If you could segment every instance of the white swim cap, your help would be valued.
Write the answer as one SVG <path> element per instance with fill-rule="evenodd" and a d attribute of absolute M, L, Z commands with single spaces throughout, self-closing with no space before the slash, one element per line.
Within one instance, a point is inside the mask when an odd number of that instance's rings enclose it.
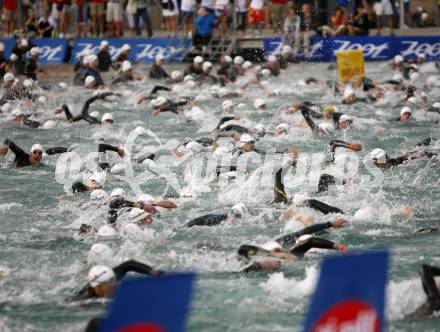
<path fill-rule="evenodd" d="M 318 124 L 318 128 L 324 132 L 325 134 L 330 135 L 334 134 L 335 130 L 335 126 L 333 124 L 325 122 Z"/>
<path fill-rule="evenodd" d="M 254 144 L 255 142 L 255 140 L 251 135 L 247 134 L 242 134 L 240 138 L 240 142 L 246 144 Z"/>
<path fill-rule="evenodd" d="M 249 70 L 252 66 L 252 62 L 250 61 L 245 61 L 242 66 L 243 68 L 247 70 L 248 68 Z"/>
<path fill-rule="evenodd" d="M 412 114 L 411 108 L 407 106 L 406 106 L 402 108 L 400 114 L 401 115 L 405 114 L 409 113 L 407 114 Z"/>
<path fill-rule="evenodd" d="M 440 108 L 440 102 L 435 102 L 432 106 L 436 108 Z"/>
<path fill-rule="evenodd" d="M 116 231 L 112 226 L 108 225 L 102 225 L 98 230 L 97 235 L 100 237 L 107 237 L 107 238 L 116 236 Z"/>
<path fill-rule="evenodd" d="M 201 151 L 202 149 L 202 145 L 194 141 L 192 141 L 187 144 L 186 145 L 185 147 L 187 151 L 192 151 L 193 153 L 197 153 Z"/>
<path fill-rule="evenodd" d="M 48 120 L 42 125 L 42 129 L 52 129 L 56 128 L 56 122 L 53 120 Z"/>
<path fill-rule="evenodd" d="M 412 105 L 417 103 L 417 98 L 413 96 L 413 97 L 408 98 L 406 102 L 408 104 Z"/>
<path fill-rule="evenodd" d="M 85 79 L 85 85 L 89 85 L 93 83 L 94 81 L 95 83 L 95 79 L 94 77 L 89 75 L 89 77 L 88 75 Z"/>
<path fill-rule="evenodd" d="M 379 163 L 385 163 L 387 160 L 386 156 L 386 152 L 382 149 L 378 148 L 375 149 L 370 152 L 371 159 L 375 160 Z"/>
<path fill-rule="evenodd" d="M 163 54 L 158 54 L 157 56 L 156 54 L 155 61 L 158 62 L 164 60 L 164 58 Z"/>
<path fill-rule="evenodd" d="M 128 44 L 124 44 L 121 49 L 121 53 L 122 52 L 126 51 L 131 50 L 131 46 Z"/>
<path fill-rule="evenodd" d="M 96 265 L 89 270 L 88 277 L 89 283 L 91 287 L 95 287 L 101 284 L 109 282 L 115 278 L 116 277 L 114 271 L 110 268 L 106 266 L 102 265 Z"/>
<path fill-rule="evenodd" d="M 13 105 L 11 103 L 7 102 L 1 106 L 1 111 L 5 113 L 9 113 L 12 109 Z"/>
<path fill-rule="evenodd" d="M 103 122 L 108 121 L 113 121 L 113 117 L 111 113 L 107 113 L 103 114 L 101 121 Z"/>
<path fill-rule="evenodd" d="M 90 116 L 95 118 L 99 118 L 99 112 L 98 111 L 94 111 L 90 113 Z"/>
<path fill-rule="evenodd" d="M 30 51 L 31 55 L 36 55 L 40 54 L 39 48 L 37 47 L 32 47 Z"/>
<path fill-rule="evenodd" d="M 417 58 L 422 59 L 426 59 L 426 55 L 423 53 L 418 53 L 416 54 Z"/>
<path fill-rule="evenodd" d="M 199 56 L 197 56 L 193 59 L 193 63 L 198 64 L 202 64 L 204 60 L 203 57 Z"/>
<path fill-rule="evenodd" d="M 23 87 L 28 88 L 30 88 L 33 84 L 33 80 L 28 78 L 24 80 L 23 83 Z"/>
<path fill-rule="evenodd" d="M 47 97 L 45 96 L 40 96 L 37 101 L 42 104 L 46 104 L 47 102 Z"/>
<path fill-rule="evenodd" d="M 28 40 L 24 38 L 20 41 L 21 46 L 23 46 L 27 47 L 28 45 Z"/>
<path fill-rule="evenodd" d="M 160 95 L 157 99 L 156 97 L 156 104 L 157 106 L 161 106 L 167 102 L 167 99 L 165 97 L 161 96 Z"/>
<path fill-rule="evenodd" d="M 13 110 L 11 114 L 14 118 L 15 117 L 23 115 L 23 111 L 21 109 L 17 108 Z"/>
<path fill-rule="evenodd" d="M 349 121 L 353 122 L 353 118 L 350 116 L 346 114 L 343 114 L 339 119 L 339 123 L 347 121 Z"/>
<path fill-rule="evenodd" d="M 427 77 L 427 84 L 428 86 L 432 86 L 436 85 L 438 81 L 438 77 L 434 75 Z"/>
<path fill-rule="evenodd" d="M 254 128 L 255 132 L 260 133 L 264 133 L 266 132 L 265 128 L 263 124 L 257 124 Z"/>
<path fill-rule="evenodd" d="M 14 53 L 13 52 L 10 56 L 10 60 L 13 62 L 17 61 L 18 60 L 18 56 Z"/>
<path fill-rule="evenodd" d="M 171 77 L 173 80 L 177 80 L 182 78 L 182 74 L 181 72 L 176 70 L 177 71 L 174 71 L 171 73 Z"/>
<path fill-rule="evenodd" d="M 292 52 L 292 48 L 288 45 L 284 45 L 282 49 L 282 53 L 288 53 Z"/>
<path fill-rule="evenodd" d="M 233 107 L 234 107 L 234 103 L 230 100 L 225 100 L 222 104 L 222 109 L 225 110 L 229 109 Z"/>
<path fill-rule="evenodd" d="M 266 101 L 265 100 L 261 98 L 257 98 L 254 102 L 254 108 L 256 109 L 261 108 L 261 107 L 266 105 Z"/>
<path fill-rule="evenodd" d="M 207 70 L 212 69 L 213 65 L 211 62 L 207 61 L 203 63 L 202 68 L 203 71 L 209 71 Z"/>
<path fill-rule="evenodd" d="M 68 84 L 64 82 L 60 82 L 59 85 L 59 87 L 63 90 L 67 90 L 68 86 Z"/>
<path fill-rule="evenodd" d="M 218 91 L 219 98 L 220 97 L 222 98 L 225 97 L 230 93 L 229 89 L 225 87 L 221 87 Z"/>
<path fill-rule="evenodd" d="M 123 62 L 121 68 L 123 72 L 127 71 L 132 69 L 132 65 L 130 61 L 126 60 L 124 61 Z"/>
<path fill-rule="evenodd" d="M 101 189 L 94 189 L 90 194 L 90 199 L 93 201 L 101 201 L 107 198 L 108 196 L 107 192 Z"/>
<path fill-rule="evenodd" d="M 234 64 L 236 65 L 240 65 L 244 62 L 244 58 L 241 56 L 236 56 L 234 59 Z"/>
<path fill-rule="evenodd" d="M 224 57 L 224 61 L 227 63 L 232 63 L 233 61 L 232 57 L 228 55 L 225 55 Z"/>
<path fill-rule="evenodd" d="M 247 209 L 244 203 L 238 203 L 230 208 L 235 213 L 240 214 L 242 216 L 247 213 Z"/>
<path fill-rule="evenodd" d="M 9 81 L 13 81 L 15 78 L 15 76 L 11 73 L 9 72 L 5 74 L 3 78 L 3 81 L 7 82 Z"/>
<path fill-rule="evenodd" d="M 93 244 L 88 253 L 87 258 L 87 262 L 89 265 L 98 264 L 104 264 L 110 262 L 114 255 L 114 253 L 112 249 L 106 244 L 102 243 L 97 243 Z"/>
<path fill-rule="evenodd" d="M 393 75 L 393 80 L 398 81 L 402 81 L 404 78 L 402 74 L 401 73 L 397 73 Z"/>
<path fill-rule="evenodd" d="M 268 62 L 276 62 L 277 60 L 276 56 L 272 55 L 271 54 L 268 58 Z"/>
<path fill-rule="evenodd" d="M 31 150 L 31 152 L 38 151 L 44 152 L 44 150 L 42 146 L 43 145 L 38 144 L 34 144 L 31 148 L 30 152 Z"/>
<path fill-rule="evenodd" d="M 343 97 L 345 99 L 354 95 L 355 95 L 355 93 L 352 87 L 350 86 L 349 86 L 344 90 Z"/>
<path fill-rule="evenodd" d="M 295 205 L 299 205 L 305 203 L 303 202 L 310 199 L 310 197 L 307 193 L 303 192 L 297 192 L 293 197 L 292 201 Z"/>
<path fill-rule="evenodd" d="M 270 251 L 277 249 L 282 249 L 282 246 L 277 242 L 272 240 L 265 243 L 260 247 L 265 250 Z"/>
<path fill-rule="evenodd" d="M 125 193 L 124 189 L 120 188 L 117 188 L 113 189 L 110 195 L 111 198 L 119 196 L 124 196 L 125 194 Z"/>
<path fill-rule="evenodd" d="M 224 146 L 220 146 L 214 151 L 213 156 L 217 158 L 220 158 L 226 155 L 230 154 L 230 149 L 228 147 Z"/>
<path fill-rule="evenodd" d="M 363 207 L 356 211 L 354 215 L 353 216 L 353 221 L 366 221 L 364 222 L 370 221 L 370 222 L 375 220 L 376 219 L 374 210 L 370 207 Z"/>
<path fill-rule="evenodd" d="M 404 60 L 404 59 L 402 55 L 396 55 L 394 58 L 394 62 L 397 64 L 403 62 Z"/>
<path fill-rule="evenodd" d="M 420 77 L 420 73 L 416 72 L 412 72 L 410 75 L 410 80 L 414 82 L 415 81 Z"/>
<path fill-rule="evenodd" d="M 278 129 L 283 131 L 287 133 L 289 129 L 289 125 L 286 123 L 282 123 L 278 125 L 277 128 Z"/>
<path fill-rule="evenodd" d="M 100 49 L 102 49 L 108 46 L 109 46 L 109 42 L 106 40 L 102 40 L 100 44 Z"/>

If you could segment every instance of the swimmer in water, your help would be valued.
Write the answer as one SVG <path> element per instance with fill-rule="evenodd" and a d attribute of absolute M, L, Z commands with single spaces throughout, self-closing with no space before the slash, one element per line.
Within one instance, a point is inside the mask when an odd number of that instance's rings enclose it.
<path fill-rule="evenodd" d="M 74 295 L 66 299 L 67 302 L 75 302 L 99 298 L 108 298 L 112 296 L 118 284 L 128 273 L 132 272 L 143 275 L 150 276 L 158 276 L 164 274 L 163 271 L 155 269 L 150 266 L 134 260 L 129 260 L 113 268 L 103 265 L 97 265 L 91 268 L 88 274 L 89 283 Z"/>
<path fill-rule="evenodd" d="M 410 152 L 403 155 L 399 157 L 394 158 L 390 158 L 383 149 L 377 148 L 372 150 L 370 154 L 370 158 L 374 165 L 379 168 L 388 168 L 400 165 L 407 161 L 423 158 L 426 157 L 431 158 L 437 155 L 433 152 L 427 151 L 420 151 Z"/>
<path fill-rule="evenodd" d="M 81 114 L 74 117 L 71 113 L 67 105 L 63 105 L 59 108 L 55 110 L 55 114 L 58 114 L 64 112 L 66 116 L 67 122 L 77 122 L 83 120 L 91 124 L 106 124 L 105 121 L 100 121 L 100 120 L 89 115 L 89 109 L 91 104 L 98 100 L 104 100 L 107 96 L 118 95 L 112 92 L 105 92 L 92 97 L 87 100 L 86 101 L 82 109 Z"/>
<path fill-rule="evenodd" d="M 187 227 L 200 226 L 215 226 L 221 224 L 223 221 L 234 222 L 238 221 L 246 212 L 246 206 L 242 203 L 238 203 L 231 208 L 227 213 L 219 214 L 210 214 L 201 216 L 191 220 L 186 223 Z"/>

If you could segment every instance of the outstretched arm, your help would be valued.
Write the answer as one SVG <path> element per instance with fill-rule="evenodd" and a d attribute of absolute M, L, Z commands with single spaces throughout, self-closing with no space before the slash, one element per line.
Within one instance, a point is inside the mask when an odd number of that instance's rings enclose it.
<path fill-rule="evenodd" d="M 319 201 L 315 199 L 311 199 L 304 201 L 304 203 L 305 205 L 315 209 L 325 214 L 332 213 L 339 213 L 343 214 L 344 212 L 340 209 L 336 207 L 331 206 L 323 202 Z"/>
<path fill-rule="evenodd" d="M 115 273 L 116 277 L 118 281 L 122 279 L 126 274 L 130 272 L 134 272 L 140 274 L 151 276 L 155 276 L 162 275 L 164 272 L 153 268 L 148 265 L 142 263 L 134 260 L 129 260 L 113 268 L 113 270 Z"/>
<path fill-rule="evenodd" d="M 315 133 L 317 133 L 319 132 L 319 128 L 318 127 L 314 122 L 311 117 L 309 113 L 310 109 L 306 106 L 302 106 L 301 108 L 301 112 L 303 116 L 311 130 Z"/>

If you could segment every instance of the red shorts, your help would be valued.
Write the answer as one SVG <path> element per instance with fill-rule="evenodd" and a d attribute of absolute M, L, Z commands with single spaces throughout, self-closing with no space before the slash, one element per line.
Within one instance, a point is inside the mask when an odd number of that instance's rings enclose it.
<path fill-rule="evenodd" d="M 250 24 L 264 22 L 264 12 L 265 11 L 256 9 L 250 8 L 249 9 L 248 16 L 248 20 Z"/>

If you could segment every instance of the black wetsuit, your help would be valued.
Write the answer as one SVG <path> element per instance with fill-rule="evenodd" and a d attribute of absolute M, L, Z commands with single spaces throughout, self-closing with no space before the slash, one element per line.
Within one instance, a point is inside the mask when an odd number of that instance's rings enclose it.
<path fill-rule="evenodd" d="M 201 69 L 195 68 L 193 64 L 191 64 L 185 69 L 184 74 L 184 76 L 190 75 L 195 76 L 201 75 L 203 74 L 203 70 Z"/>
<path fill-rule="evenodd" d="M 97 56 L 99 60 L 99 63 L 98 68 L 101 72 L 105 72 L 109 71 L 112 61 L 111 57 L 108 51 L 102 50 L 98 52 Z"/>
<path fill-rule="evenodd" d="M 32 165 L 29 160 L 29 154 L 25 152 L 12 141 L 8 139 L 4 139 L 4 145 L 8 145 L 10 150 L 15 154 L 15 157 L 13 165 L 15 167 L 21 167 L 32 166 Z M 63 147 L 53 147 L 55 148 L 50 148 L 44 151 L 49 155 L 52 155 L 62 153 L 64 153 L 68 151 L 68 149 Z"/>
<path fill-rule="evenodd" d="M 435 311 L 440 311 L 440 291 L 438 287 L 434 277 L 439 276 L 440 274 L 440 268 L 423 264 L 420 270 L 420 274 L 424 291 L 427 296 L 427 301 L 420 307 L 406 318 L 422 318 L 431 315 Z"/>
<path fill-rule="evenodd" d="M 186 105 L 188 104 L 188 100 L 182 100 L 175 102 L 168 99 L 167 98 L 167 102 L 159 107 L 161 113 L 164 112 L 171 112 L 177 114 L 179 113 L 179 107 L 182 106 Z"/>
<path fill-rule="evenodd" d="M 89 108 L 92 103 L 99 99 L 103 99 L 106 97 L 113 95 L 113 93 L 111 92 L 107 92 L 95 96 L 88 99 L 85 103 L 82 110 L 80 115 L 74 117 L 71 113 L 67 105 L 62 105 L 62 108 L 65 114 L 68 121 L 71 122 L 76 122 L 81 120 L 85 120 L 86 121 L 90 124 L 99 124 L 102 122 L 99 120 L 89 115 Z"/>
<path fill-rule="evenodd" d="M 209 214 L 191 220 L 186 223 L 187 227 L 200 226 L 211 226 L 218 225 L 223 221 L 227 219 L 228 215 L 229 214 Z"/>
<path fill-rule="evenodd" d="M 165 272 L 161 271 L 158 271 L 147 265 L 137 261 L 133 260 L 129 260 L 113 268 L 114 274 L 115 272 L 116 281 L 120 282 L 119 281 L 124 278 L 127 273 L 132 272 L 144 275 L 153 276 L 161 275 Z M 93 288 L 88 284 L 82 289 L 73 296 L 67 299 L 68 302 L 72 302 L 81 301 L 94 298 L 98 298 L 97 293 L 96 295 Z"/>
<path fill-rule="evenodd" d="M 231 67 L 231 64 L 229 63 L 223 63 L 218 69 L 217 71 L 217 75 L 220 75 L 227 76 L 228 72 L 228 71 Z"/>
<path fill-rule="evenodd" d="M 300 110 L 309 127 L 315 134 L 319 134 L 319 128 L 312 119 L 310 115 L 310 108 L 307 106 L 305 105 L 300 108 Z"/>
<path fill-rule="evenodd" d="M 119 198 L 112 199 L 109 205 L 108 215 L 108 219 L 107 220 L 109 224 L 113 224 L 117 221 L 118 215 L 118 210 L 122 208 L 129 207 L 134 207 L 137 205 L 135 204 L 140 204 L 140 208 L 143 209 L 143 204 L 141 203 L 137 203 L 130 201 L 129 201 L 122 197 L 117 197 Z"/>
<path fill-rule="evenodd" d="M 275 177 L 274 192 L 275 196 L 274 203 L 285 203 L 289 205 L 290 201 L 285 191 L 282 176 L 283 178 L 283 172 L 285 172 L 290 165 L 286 166 L 288 167 L 281 168 L 276 172 Z M 315 199 L 306 199 L 301 205 L 305 206 L 310 207 L 323 213 L 324 214 L 335 213 L 339 213 L 343 214 L 344 212 L 340 209 L 336 207 L 331 206 L 325 203 Z"/>
<path fill-rule="evenodd" d="M 103 143 L 102 143 L 98 145 L 99 160 L 99 164 L 98 164 L 101 169 L 105 170 L 109 168 L 111 167 L 107 161 L 106 151 L 113 151 L 117 153 L 118 151 L 118 147 Z"/>
<path fill-rule="evenodd" d="M 134 78 L 132 74 L 128 75 L 125 74 L 121 72 L 119 73 L 118 73 L 116 77 L 111 81 L 110 85 L 113 85 L 119 83 L 128 83 L 126 82 L 134 81 Z"/>
<path fill-rule="evenodd" d="M 28 78 L 30 78 L 34 80 L 35 82 L 37 79 L 37 70 L 38 68 L 36 60 L 32 58 L 28 58 L 30 59 L 27 59 L 24 69 L 24 75 Z"/>
<path fill-rule="evenodd" d="M 230 121 L 235 120 L 235 116 L 226 116 L 222 117 L 216 127 L 216 129 L 220 129 L 221 126 L 226 122 Z M 249 131 L 249 130 L 243 127 L 240 127 L 246 129 L 247 131 L 248 133 Z"/>
<path fill-rule="evenodd" d="M 158 64 L 153 64 L 150 69 L 149 72 L 149 78 L 153 79 L 157 79 L 168 78 L 169 76 L 169 75 L 162 66 L 156 65 Z"/>

